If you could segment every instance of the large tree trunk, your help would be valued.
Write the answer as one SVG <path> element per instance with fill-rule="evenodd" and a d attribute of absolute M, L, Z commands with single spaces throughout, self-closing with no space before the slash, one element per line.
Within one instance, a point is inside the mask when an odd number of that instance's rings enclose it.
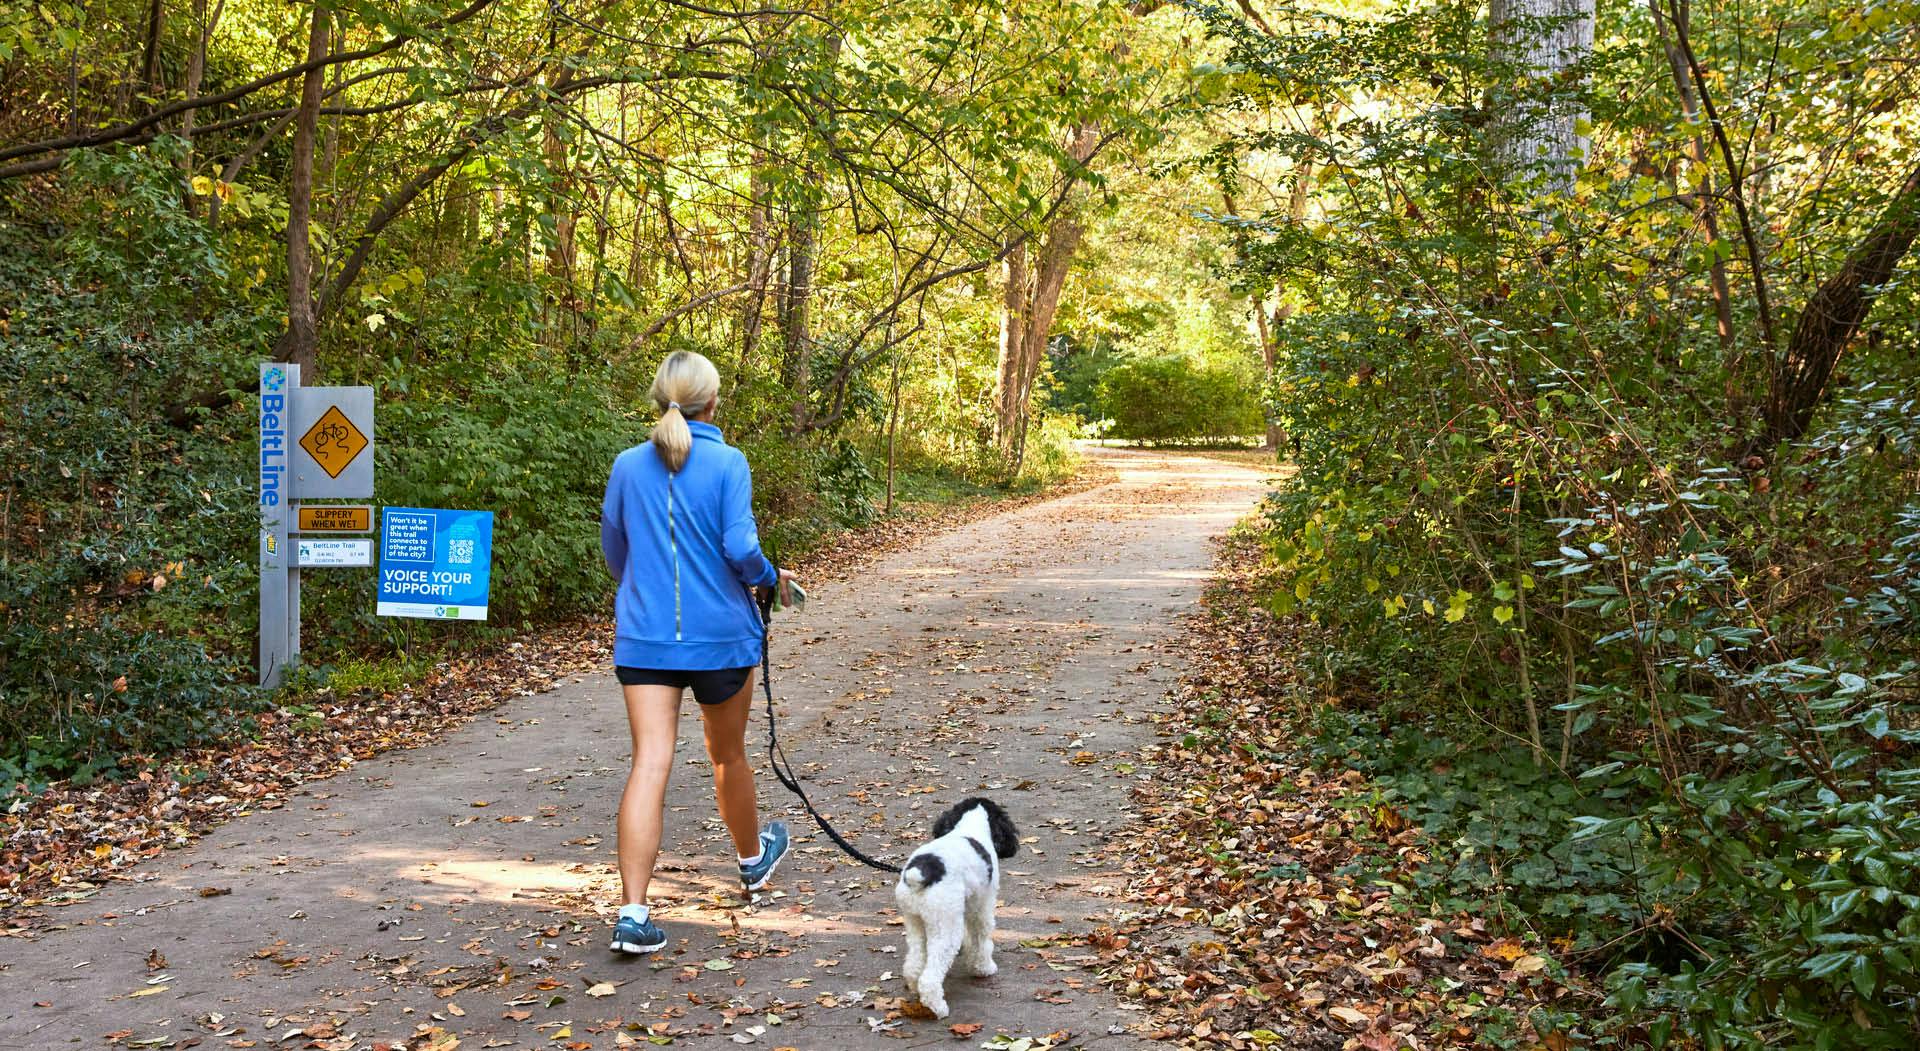
<path fill-rule="evenodd" d="M 1070 205 L 1061 210 L 1050 225 L 1036 259 L 1030 267 L 1024 243 L 1008 255 L 1005 269 L 1007 284 L 1002 310 L 1002 332 L 996 384 L 996 436 L 1009 476 L 1017 475 L 1023 463 L 1032 392 L 1049 340 L 1052 325 L 1071 262 L 1084 232 Z"/>
<path fill-rule="evenodd" d="M 304 375 L 317 375 L 317 326 L 311 286 L 311 260 L 309 229 L 312 204 L 315 136 L 325 77 L 325 67 L 317 64 L 327 53 L 331 12 L 316 5 L 312 14 L 308 61 L 316 64 L 305 75 L 296 119 L 292 151 L 288 227 L 288 331 L 278 359 L 302 365 Z"/>
<path fill-rule="evenodd" d="M 1764 444 L 1769 446 L 1804 435 L 1842 353 L 1857 333 L 1879 292 L 1920 235 L 1920 165 L 1908 174 L 1868 236 L 1851 252 L 1842 267 L 1812 295 L 1796 323 L 1786 351 L 1773 373 L 1765 413 Z"/>
<path fill-rule="evenodd" d="M 1060 207 L 1049 224 L 1036 260 L 1029 267 L 1025 242 L 1008 253 L 1005 265 L 1006 288 L 1002 307 L 1000 348 L 995 393 L 995 437 L 1009 476 L 1017 475 L 1023 463 L 1032 389 L 1047 346 L 1062 289 L 1084 231 L 1070 199 Z M 1090 161 L 1099 141 L 1099 127 L 1091 124 L 1078 128 L 1068 146 L 1074 159 L 1084 165 Z"/>
<path fill-rule="evenodd" d="M 1593 44 L 1595 0 L 1491 0 L 1490 19 L 1495 59 L 1512 65 L 1528 82 L 1526 95 L 1545 87 L 1557 91 L 1567 72 L 1590 56 Z M 1568 191 L 1590 141 L 1577 127 L 1588 116 L 1585 108 L 1573 99 L 1555 98 L 1549 101 L 1522 101 L 1501 116 L 1495 131 L 1496 154 L 1504 166 L 1516 172 L 1536 166 L 1544 170 L 1550 190 Z"/>

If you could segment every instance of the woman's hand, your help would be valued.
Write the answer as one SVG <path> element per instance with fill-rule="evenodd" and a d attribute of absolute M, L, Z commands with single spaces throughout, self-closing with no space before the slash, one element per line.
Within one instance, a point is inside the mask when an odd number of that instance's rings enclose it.
<path fill-rule="evenodd" d="M 777 570 L 777 582 L 772 588 L 760 587 L 755 589 L 756 596 L 765 601 L 770 591 L 777 591 L 777 601 L 779 606 L 783 608 L 791 608 L 793 604 L 792 586 L 796 579 L 795 575 L 791 572 L 786 570 Z"/>

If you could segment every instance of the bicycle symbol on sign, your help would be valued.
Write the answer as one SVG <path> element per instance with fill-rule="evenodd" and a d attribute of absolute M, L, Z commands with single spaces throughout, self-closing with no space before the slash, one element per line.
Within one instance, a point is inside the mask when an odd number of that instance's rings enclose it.
<path fill-rule="evenodd" d="M 344 425 L 336 423 L 325 423 L 316 428 L 314 434 L 314 444 L 318 451 L 324 452 L 331 447 L 345 448 L 349 443 L 348 431 Z"/>

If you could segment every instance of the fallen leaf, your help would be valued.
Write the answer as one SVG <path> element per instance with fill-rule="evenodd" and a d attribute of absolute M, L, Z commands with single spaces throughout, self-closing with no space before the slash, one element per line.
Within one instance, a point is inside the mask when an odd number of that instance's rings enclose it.
<path fill-rule="evenodd" d="M 1351 1026 L 1362 1027 L 1369 1025 L 1371 1021 L 1371 1017 L 1365 1013 L 1354 1008 L 1342 1006 L 1337 1006 L 1329 1009 L 1329 1014 Z"/>

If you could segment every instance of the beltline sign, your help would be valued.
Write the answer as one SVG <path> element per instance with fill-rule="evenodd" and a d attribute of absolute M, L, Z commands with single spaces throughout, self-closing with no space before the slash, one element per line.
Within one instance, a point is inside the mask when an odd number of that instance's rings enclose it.
<path fill-rule="evenodd" d="M 371 541 L 297 541 L 295 532 L 365 532 L 371 528 L 371 507 L 299 507 L 299 501 L 318 499 L 361 499 L 373 497 L 373 391 L 371 387 L 302 387 L 299 365 L 266 361 L 260 365 L 258 428 L 258 508 L 262 519 L 258 557 L 260 569 L 259 680 L 264 686 L 276 687 L 299 657 L 301 567 L 370 566 Z"/>
<path fill-rule="evenodd" d="M 379 580 L 376 611 L 378 615 L 413 618 L 486 620 L 488 610 L 493 512 L 389 507 L 382 511 Z"/>
<path fill-rule="evenodd" d="M 258 668 L 261 685 L 277 686 L 297 650 L 298 628 L 297 569 L 290 569 L 288 506 L 290 502 L 287 448 L 290 391 L 299 385 L 299 364 L 262 363 L 259 376 L 258 449 L 259 476 L 258 503 L 262 523 L 259 543 L 260 589 Z"/>

